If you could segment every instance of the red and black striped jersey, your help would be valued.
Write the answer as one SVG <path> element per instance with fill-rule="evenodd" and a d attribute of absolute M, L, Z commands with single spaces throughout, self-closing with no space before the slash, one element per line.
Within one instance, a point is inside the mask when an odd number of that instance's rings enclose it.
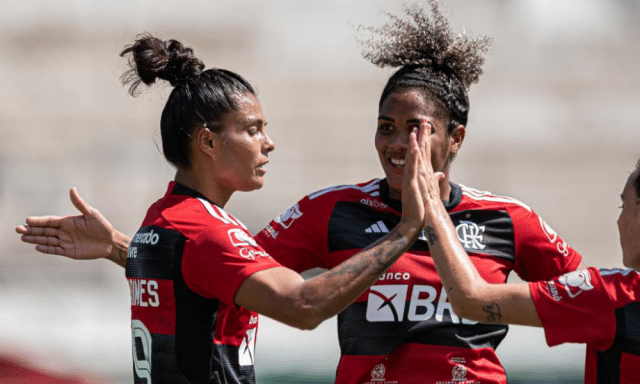
<path fill-rule="evenodd" d="M 540 319 L 544 327 L 547 343 L 552 346 L 567 342 L 580 343 L 587 343 L 585 374 L 585 384 L 640 383 L 638 372 L 640 365 L 640 277 L 636 271 L 631 269 L 601 269 L 593 267 L 579 271 L 575 271 L 549 281 L 530 283 L 530 290 Z"/>
<path fill-rule="evenodd" d="M 171 181 L 165 196 L 150 207 L 140 229 L 133 238 L 129 247 L 126 270 L 131 293 L 134 383 L 255 383 L 254 352 L 258 320 L 258 314 L 235 305 L 234 298 L 236 291 L 246 278 L 257 271 L 279 266 L 255 241 L 242 223 L 195 191 Z"/>
<path fill-rule="evenodd" d="M 337 372 L 336 383 L 483 383 L 506 383 L 505 372 L 495 353 L 495 349 L 507 333 L 507 326 L 475 323 L 458 317 L 452 310 L 431 258 L 424 234 L 372 287 L 338 316 L 341 357 Z M 365 183 L 332 187 L 308 195 L 276 218 L 256 236 L 259 244 L 281 264 L 300 272 L 314 268 L 332 268 L 382 237 L 401 220 L 401 202 L 389 200 L 389 187 L 384 179 L 375 179 Z M 517 200 L 479 191 L 452 183 L 450 199 L 445 205 L 455 226 L 460 241 L 484 278 L 491 283 L 503 283 L 512 269 L 527 281 L 548 279 L 576 269 L 582 257 L 570 247 L 530 208 Z"/>

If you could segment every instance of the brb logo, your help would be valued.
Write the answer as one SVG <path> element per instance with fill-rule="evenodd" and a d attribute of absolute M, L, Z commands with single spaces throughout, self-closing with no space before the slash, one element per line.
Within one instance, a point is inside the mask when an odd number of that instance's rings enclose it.
<path fill-rule="evenodd" d="M 485 226 L 478 226 L 476 223 L 468 221 L 461 221 L 456 227 L 456 232 L 459 239 L 464 248 L 468 249 L 472 249 L 481 250 L 485 248 L 485 244 L 482 244 L 483 238 L 483 233 L 485 230 Z"/>
<path fill-rule="evenodd" d="M 445 312 L 449 313 L 450 321 L 454 323 L 475 324 L 475 322 L 465 319 L 460 319 L 453 311 L 445 290 L 441 289 L 439 296 L 435 287 L 427 285 L 414 285 L 409 296 L 409 285 L 375 285 L 370 288 L 367 304 L 366 319 L 370 322 L 401 322 L 405 320 L 417 322 L 433 318 L 440 322 L 445 321 Z"/>

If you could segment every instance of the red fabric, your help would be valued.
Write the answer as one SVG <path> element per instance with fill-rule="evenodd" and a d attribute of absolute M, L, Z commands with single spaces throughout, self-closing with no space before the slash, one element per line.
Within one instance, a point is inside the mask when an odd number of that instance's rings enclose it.
<path fill-rule="evenodd" d="M 173 335 L 175 331 L 175 298 L 173 292 L 173 282 L 159 279 L 155 280 L 148 279 L 128 278 L 130 287 L 133 318 L 137 319 L 143 322 L 150 333 Z M 136 295 L 141 289 L 145 292 Z"/>
<path fill-rule="evenodd" d="M 567 342 L 587 343 L 585 371 L 585 383 L 590 384 L 605 382 L 640 383 L 637 372 L 640 365 L 640 356 L 625 350 L 624 345 L 636 346 L 637 342 L 637 331 L 639 319 L 636 312 L 624 313 L 625 307 L 640 301 L 640 277 L 635 270 L 602 270 L 593 267 L 583 270 L 573 272 L 549 281 L 529 283 L 530 290 L 540 319 L 544 327 L 547 343 L 552 346 Z M 624 323 L 623 329 L 617 329 L 618 320 Z M 604 358 L 607 364 L 599 364 Z"/>
<path fill-rule="evenodd" d="M 441 349 L 453 348 L 464 360 L 468 375 L 484 383 L 506 383 L 504 371 L 492 348 L 459 348 L 440 345 L 451 341 L 429 342 L 432 334 L 442 334 L 442 329 L 464 329 L 461 339 L 468 338 L 473 331 L 459 324 L 471 324 L 453 313 L 428 251 L 411 250 L 401 257 L 377 283 L 339 316 L 339 333 L 349 338 L 348 342 L 341 341 L 342 356 L 337 372 L 336 383 L 368 383 L 372 381 L 371 370 L 382 361 L 386 361 L 385 369 L 389 374 L 383 382 L 393 383 L 401 378 L 401 383 L 451 382 L 453 366 Z M 373 179 L 365 183 L 328 188 L 305 197 L 275 219 L 255 238 L 281 264 L 300 272 L 317 267 L 332 268 L 361 250 L 362 248 L 330 251 L 329 236 L 332 215 L 338 204 L 344 203 L 371 208 L 381 217 L 401 215 L 380 198 L 380 180 Z M 461 186 L 461 202 L 449 212 L 506 212 L 513 225 L 513 260 L 470 251 L 470 256 L 482 276 L 490 283 L 505 283 L 511 269 L 527 281 L 550 278 L 575 269 L 581 263 L 581 256 L 569 246 L 526 205 L 516 200 Z M 396 339 L 386 344 L 395 343 L 399 340 L 422 339 L 421 343 L 400 342 L 399 346 L 388 354 L 363 353 L 358 355 L 344 353 L 345 347 L 352 348 L 354 344 L 375 344 L 374 348 L 384 349 L 384 338 L 387 334 Z M 370 307 L 381 308 L 384 300 L 393 301 L 394 315 L 379 312 L 370 316 Z M 360 228 L 332 228 L 359 236 L 364 232 L 368 224 Z M 366 326 L 369 331 L 385 321 L 391 325 L 374 335 L 360 329 Z M 470 383 L 474 381 L 460 381 L 456 383 Z M 361 313 L 366 309 L 366 316 Z"/>
<path fill-rule="evenodd" d="M 77 384 L 99 383 L 103 382 L 95 377 L 85 376 L 79 374 L 67 373 L 58 373 L 42 367 L 37 361 L 10 355 L 0 355 L 0 382 L 8 384 Z"/>

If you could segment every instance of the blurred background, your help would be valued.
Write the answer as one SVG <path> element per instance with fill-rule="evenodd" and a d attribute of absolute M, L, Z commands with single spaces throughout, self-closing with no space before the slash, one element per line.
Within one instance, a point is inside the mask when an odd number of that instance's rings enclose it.
<path fill-rule="evenodd" d="M 107 261 L 80 262 L 39 254 L 19 240 L 13 229 L 31 215 L 76 213 L 67 195 L 71 185 L 125 234 L 134 235 L 149 205 L 163 194 L 174 173 L 160 153 L 159 117 L 170 88 L 159 86 L 133 99 L 118 81 L 126 66 L 118 54 L 140 32 L 147 31 L 191 45 L 208 67 L 224 67 L 244 75 L 256 88 L 277 148 L 272 154 L 264 189 L 234 196 L 226 208 L 256 232 L 275 216 L 308 193 L 335 184 L 356 183 L 383 176 L 373 145 L 378 99 L 390 71 L 378 69 L 363 59 L 356 38 L 358 25 L 380 25 L 388 21 L 381 11 L 402 12 L 402 1 L 328 0 L 196 0 L 170 1 L 130 0 L 1 0 L 0 5 L 0 237 L 0 353 L 34 361 L 48 371 L 62 374 L 83 373 L 102 383 L 132 383 L 128 286 L 121 268 Z M 640 124 L 640 3 L 635 0 L 446 0 L 443 5 L 456 31 L 495 38 L 479 83 L 470 90 L 471 109 L 466 141 L 452 169 L 452 180 L 475 188 L 520 199 L 530 205 L 592 265 L 621 266 L 616 222 L 621 190 L 640 153 L 638 128 Z M 260 383 L 331 383 L 339 355 L 335 318 L 307 333 L 261 318 L 256 367 Z M 584 348 L 576 344 L 548 349 L 541 330 L 515 326 L 498 350 L 512 383 L 582 383 Z"/>

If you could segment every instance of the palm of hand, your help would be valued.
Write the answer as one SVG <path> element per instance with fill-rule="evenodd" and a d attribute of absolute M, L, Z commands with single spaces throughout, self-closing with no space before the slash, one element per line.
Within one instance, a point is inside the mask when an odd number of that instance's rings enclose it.
<path fill-rule="evenodd" d="M 113 229 L 109 222 L 98 213 L 89 217 L 79 216 L 68 217 L 62 220 L 58 235 L 59 245 L 62 249 L 63 255 L 75 259 L 90 259 L 101 258 L 109 256 L 112 247 L 111 236 Z"/>

